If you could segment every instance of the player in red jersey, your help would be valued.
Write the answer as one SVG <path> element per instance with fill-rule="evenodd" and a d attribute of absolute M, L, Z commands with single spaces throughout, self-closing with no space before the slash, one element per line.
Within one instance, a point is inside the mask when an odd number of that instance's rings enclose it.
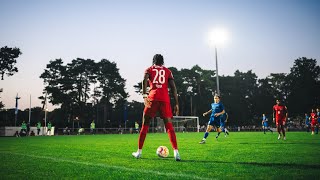
<path fill-rule="evenodd" d="M 276 105 L 273 106 L 273 122 L 276 122 L 277 130 L 279 134 L 278 138 L 280 141 L 281 135 L 281 130 L 282 132 L 284 141 L 285 140 L 286 140 L 285 130 L 284 128 L 288 114 L 287 107 L 283 105 L 279 99 L 276 100 Z"/>
<path fill-rule="evenodd" d="M 145 109 L 144 107 L 143 119 L 143 123 L 140 132 L 138 144 L 138 148 L 137 152 L 133 152 L 132 155 L 137 158 L 141 158 L 142 149 L 148 130 L 150 124 L 150 120 L 155 117 L 156 113 L 159 112 L 161 117 L 164 121 L 166 130 L 168 134 L 170 141 L 174 150 L 174 156 L 176 161 L 180 161 L 180 157 L 177 146 L 176 135 L 172 123 L 172 117 L 173 117 L 170 103 L 170 99 L 168 90 L 168 86 L 170 86 L 172 92 L 175 100 L 174 114 L 178 115 L 179 111 L 179 106 L 176 86 L 175 85 L 173 76 L 170 70 L 164 66 L 163 67 L 164 62 L 162 54 L 156 54 L 153 58 L 153 65 L 145 70 L 144 79 L 142 83 L 142 87 Z M 148 96 L 147 94 L 147 84 L 149 81 L 150 91 Z"/>
<path fill-rule="evenodd" d="M 310 114 L 309 121 L 310 123 L 311 121 L 311 125 L 312 135 L 314 135 L 314 132 L 315 128 L 318 124 L 317 119 L 318 121 L 317 113 L 313 110 L 315 109 L 312 109 Z"/>

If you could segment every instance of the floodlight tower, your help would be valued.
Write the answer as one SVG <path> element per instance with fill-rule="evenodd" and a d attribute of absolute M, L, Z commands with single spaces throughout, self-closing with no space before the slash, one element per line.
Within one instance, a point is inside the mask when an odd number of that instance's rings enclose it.
<path fill-rule="evenodd" d="M 227 41 L 228 35 L 227 31 L 225 29 L 221 28 L 215 28 L 210 31 L 209 34 L 209 43 L 212 48 L 213 46 L 215 50 L 215 54 L 216 72 L 216 78 L 217 88 L 216 92 L 219 96 L 220 94 L 219 80 L 218 67 L 218 59 L 217 50 L 217 46 L 221 46 L 222 45 Z"/>

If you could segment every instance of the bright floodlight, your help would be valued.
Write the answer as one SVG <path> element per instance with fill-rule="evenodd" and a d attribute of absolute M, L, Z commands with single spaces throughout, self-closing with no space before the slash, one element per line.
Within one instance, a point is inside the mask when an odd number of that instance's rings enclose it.
<path fill-rule="evenodd" d="M 224 44 L 228 39 L 228 37 L 229 35 L 227 30 L 223 28 L 216 28 L 212 30 L 209 33 L 209 43 L 210 45 L 215 47 L 216 46 L 220 46 Z"/>

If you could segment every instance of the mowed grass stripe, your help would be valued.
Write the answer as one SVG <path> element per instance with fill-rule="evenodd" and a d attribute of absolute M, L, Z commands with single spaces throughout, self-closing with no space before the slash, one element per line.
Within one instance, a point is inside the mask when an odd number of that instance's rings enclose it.
<path fill-rule="evenodd" d="M 122 171 L 128 171 L 136 173 L 153 174 L 157 176 L 175 177 L 192 179 L 207 180 L 209 180 L 209 178 L 206 178 L 188 174 L 170 173 L 161 172 L 152 170 L 139 169 L 123 167 L 124 166 L 118 166 L 110 165 L 99 163 L 94 163 L 78 161 L 65 159 L 59 158 L 54 157 L 56 158 L 51 157 L 34 155 L 26 154 L 14 153 L 10 152 L 6 152 L 2 151 L 1 153 L 4 153 L 12 155 L 21 156 L 32 158 L 43 159 L 61 163 L 61 162 L 83 165 L 92 167 L 93 166 L 111 169 L 114 169 Z"/>

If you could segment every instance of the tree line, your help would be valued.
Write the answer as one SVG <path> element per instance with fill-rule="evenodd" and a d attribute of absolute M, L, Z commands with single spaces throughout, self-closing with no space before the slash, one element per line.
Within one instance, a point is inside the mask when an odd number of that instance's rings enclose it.
<path fill-rule="evenodd" d="M 42 100 L 43 106 L 32 108 L 31 126 L 39 121 L 43 121 L 46 102 L 61 106 L 48 114 L 47 119 L 60 128 L 67 126 L 81 125 L 88 128 L 91 121 L 95 119 L 97 127 L 116 128 L 120 126 L 132 127 L 135 121 L 141 122 L 142 117 L 143 103 L 134 101 L 127 102 L 128 94 L 125 88 L 126 81 L 120 74 L 116 63 L 105 59 L 99 61 L 88 59 L 77 58 L 66 64 L 60 59 L 50 61 L 40 76 L 44 83 L 43 95 L 38 98 Z M 289 116 L 292 121 L 301 121 L 301 117 L 313 108 L 319 107 L 320 77 L 320 68 L 315 59 L 303 57 L 295 60 L 289 73 L 272 73 L 265 78 L 259 79 L 255 73 L 251 70 L 244 72 L 237 70 L 231 76 L 219 76 L 220 84 L 221 99 L 229 115 L 229 126 L 260 125 L 262 112 L 266 114 L 271 118 L 273 106 L 276 98 L 282 99 L 289 109 Z M 210 109 L 210 105 L 213 101 L 213 94 L 216 89 L 216 78 L 215 70 L 206 70 L 196 65 L 189 69 L 178 69 L 174 67 L 169 67 L 174 76 L 179 95 L 180 109 L 180 115 L 187 116 L 199 116 L 201 125 L 208 121 L 207 117 L 202 117 L 202 113 Z M 0 118 L 1 126 L 12 125 L 14 117 L 14 109 L 6 109 L 2 107 Z M 29 108 L 23 111 L 19 110 L 18 123 L 28 119 Z M 137 82 L 135 86 L 136 93 L 141 94 L 141 82 Z M 1 62 L 5 61 L 5 56 L 1 53 Z M 2 62 L 0 72 L 5 73 Z"/>

